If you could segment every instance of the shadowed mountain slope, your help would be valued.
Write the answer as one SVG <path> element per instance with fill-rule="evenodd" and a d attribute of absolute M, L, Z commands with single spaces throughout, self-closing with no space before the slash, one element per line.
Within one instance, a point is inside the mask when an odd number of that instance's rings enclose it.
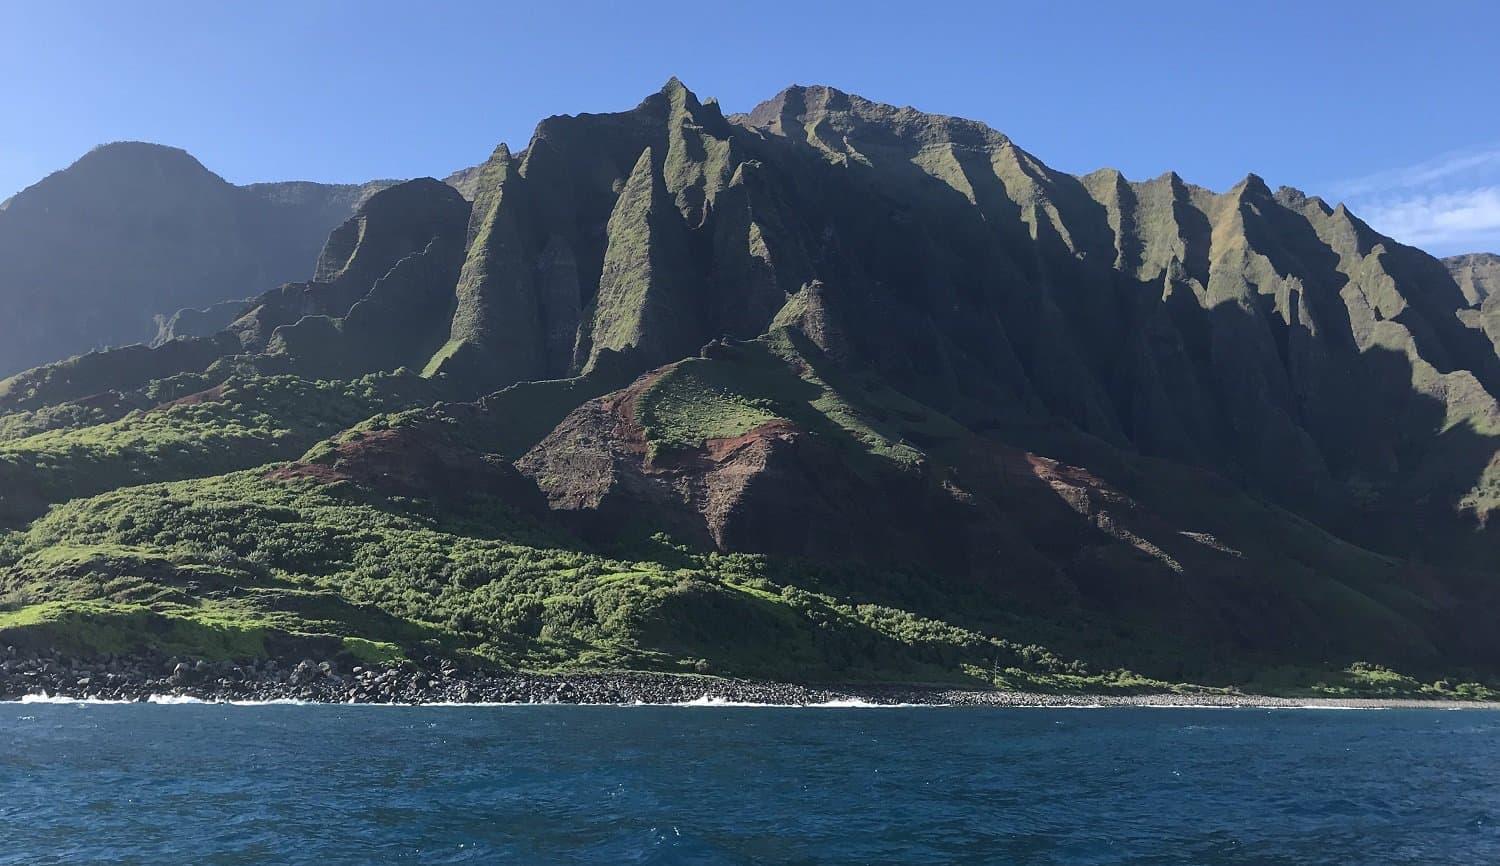
<path fill-rule="evenodd" d="M 179 149 L 136 142 L 122 142 L 98 147 L 71 165 L 13 196 L 0 211 L 0 301 L 9 313 L 0 327 L 0 376 L 97 348 L 145 341 L 151 337 L 153 316 L 251 294 L 306 273 L 329 231 L 345 219 L 378 184 L 332 185 L 301 182 L 232 186 Z"/>

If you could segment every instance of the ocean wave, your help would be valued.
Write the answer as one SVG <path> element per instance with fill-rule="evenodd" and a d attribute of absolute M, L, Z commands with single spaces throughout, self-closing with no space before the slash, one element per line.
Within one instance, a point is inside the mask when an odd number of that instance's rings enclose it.
<path fill-rule="evenodd" d="M 202 704 L 211 703 L 211 701 L 189 696 L 165 694 L 152 694 L 146 698 L 146 703 L 166 705 L 197 704 Z"/>
<path fill-rule="evenodd" d="M 168 694 L 151 694 L 143 701 L 89 697 L 82 698 L 44 693 L 24 695 L 15 700 L 0 701 L 0 704 L 30 705 L 39 704 L 88 706 L 103 705 L 126 705 L 140 703 L 159 705 L 211 705 L 230 706 L 315 705 L 320 702 L 291 699 L 247 700 L 209 700 L 191 696 Z"/>
<path fill-rule="evenodd" d="M 61 695 L 51 695 L 44 693 L 24 695 L 18 700 L 6 703 L 27 704 L 93 705 L 110 705 L 130 703 L 129 701 L 116 699 L 86 698 L 69 697 Z"/>
<path fill-rule="evenodd" d="M 277 698 L 260 700 L 246 699 L 223 700 L 219 699 L 205 699 L 186 695 L 164 694 L 152 694 L 146 699 L 146 703 L 161 705 L 206 705 L 247 707 L 268 706 L 301 706 L 320 705 L 324 702 L 287 698 Z"/>

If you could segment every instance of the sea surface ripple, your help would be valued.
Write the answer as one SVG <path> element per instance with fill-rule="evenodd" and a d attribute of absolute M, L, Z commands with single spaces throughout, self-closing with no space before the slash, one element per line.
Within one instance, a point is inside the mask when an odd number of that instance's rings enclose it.
<path fill-rule="evenodd" d="M 475 706 L 101 705 L 0 703 L 0 864 L 147 863 L 626 863 L 659 864 L 819 863 L 1500 864 L 1500 712 L 1423 710 L 1353 712 L 1175 708 L 1046 709 Z"/>

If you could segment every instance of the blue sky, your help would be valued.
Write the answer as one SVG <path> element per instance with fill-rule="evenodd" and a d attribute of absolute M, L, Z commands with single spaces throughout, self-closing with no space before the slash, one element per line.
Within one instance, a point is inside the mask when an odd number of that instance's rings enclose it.
<path fill-rule="evenodd" d="M 500 140 L 523 147 L 536 121 L 549 114 L 627 109 L 675 73 L 702 97 L 717 96 L 728 110 L 744 110 L 790 83 L 826 83 L 874 99 L 987 121 L 1054 167 L 1076 173 L 1111 165 L 1140 180 L 1173 168 L 1191 182 L 1223 190 L 1249 172 L 1347 203 L 1379 229 L 1438 253 L 1500 248 L 1500 67 L 1500 3 L 1490 2 L 1091 2 L 830 4 L 768 0 L 752 3 L 388 3 L 384 2 L 84 3 L 0 1 L 0 197 L 9 195 L 106 140 L 143 139 L 178 145 L 233 182 L 289 179 L 344 181 L 443 174 L 483 159 Z"/>

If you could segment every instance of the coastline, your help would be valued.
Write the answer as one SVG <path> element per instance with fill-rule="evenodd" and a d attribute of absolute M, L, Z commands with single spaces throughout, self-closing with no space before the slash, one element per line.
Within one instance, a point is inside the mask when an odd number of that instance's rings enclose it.
<path fill-rule="evenodd" d="M 305 661 L 286 666 L 271 660 L 246 665 L 183 660 L 113 660 L 92 663 L 63 657 L 19 658 L 13 654 L 0 658 L 0 702 L 187 703 L 283 703 L 405 705 L 604 705 L 824 707 L 1052 707 L 1059 708 L 1146 707 L 1385 709 L 1500 709 L 1500 702 L 1391 697 L 1297 697 L 1226 693 L 1057 693 L 981 690 L 919 684 L 850 684 L 808 685 L 686 674 L 614 672 L 542 674 L 465 672 L 450 663 L 340 666 L 336 663 Z"/>

